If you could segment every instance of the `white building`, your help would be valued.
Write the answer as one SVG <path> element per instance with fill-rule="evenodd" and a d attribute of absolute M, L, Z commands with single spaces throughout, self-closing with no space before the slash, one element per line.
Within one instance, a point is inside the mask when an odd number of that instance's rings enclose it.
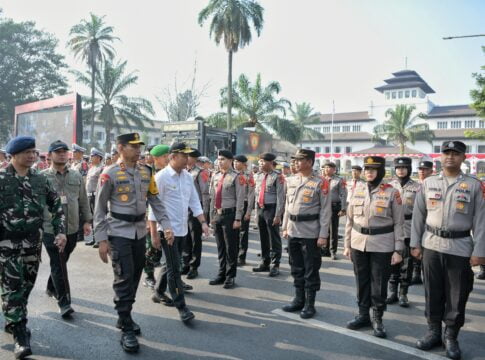
<path fill-rule="evenodd" d="M 346 173 L 350 171 L 351 165 L 355 164 L 362 165 L 364 156 L 373 154 L 385 156 L 391 166 L 394 157 L 400 156 L 397 146 L 391 145 L 376 145 L 373 140 L 374 127 L 378 124 L 382 124 L 386 119 L 385 113 L 389 109 L 394 109 L 398 104 L 413 105 L 417 108 L 412 115 L 416 123 L 427 123 L 436 136 L 431 144 L 426 141 L 418 141 L 413 145 L 407 143 L 406 156 L 412 157 L 415 171 L 419 161 L 423 159 L 434 160 L 436 171 L 442 167 L 439 161 L 441 143 L 446 140 L 461 140 L 467 144 L 467 172 L 475 174 L 485 174 L 485 144 L 480 140 L 472 140 L 464 137 L 464 131 L 485 129 L 485 119 L 479 118 L 475 111 L 467 105 L 436 106 L 430 99 L 430 95 L 436 93 L 414 70 L 404 70 L 392 74 L 392 78 L 384 80 L 385 84 L 375 88 L 380 94 L 378 101 L 373 102 L 367 111 L 343 113 L 334 113 L 333 118 L 333 142 L 332 138 L 332 114 L 321 114 L 320 123 L 306 126 L 324 134 L 324 140 L 303 141 L 303 147 L 317 151 L 317 162 L 332 158 L 337 164 L 341 172 Z M 423 119 L 420 115 L 426 115 Z"/>

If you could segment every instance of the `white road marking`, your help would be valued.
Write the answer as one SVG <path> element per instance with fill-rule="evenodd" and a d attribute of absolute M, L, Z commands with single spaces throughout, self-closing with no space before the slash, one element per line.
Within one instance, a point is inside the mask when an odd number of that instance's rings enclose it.
<path fill-rule="evenodd" d="M 401 344 L 388 340 L 379 338 L 360 332 L 352 330 L 321 321 L 313 319 L 302 320 L 298 313 L 287 313 L 280 309 L 274 309 L 272 313 L 300 322 L 308 323 L 312 325 L 323 329 L 329 331 L 350 337 L 386 348 L 404 353 L 427 360 L 442 360 L 447 358 L 442 356 L 420 350 L 416 348 Z"/>

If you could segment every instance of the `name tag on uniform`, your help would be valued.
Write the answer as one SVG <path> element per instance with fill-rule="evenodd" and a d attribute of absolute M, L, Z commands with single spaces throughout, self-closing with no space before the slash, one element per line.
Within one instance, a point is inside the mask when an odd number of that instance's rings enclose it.
<path fill-rule="evenodd" d="M 68 204 L 68 200 L 66 195 L 61 195 L 60 197 L 61 203 L 62 205 L 66 205 Z"/>
<path fill-rule="evenodd" d="M 441 192 L 436 192 L 435 194 L 434 192 L 433 198 L 439 200 L 443 197 L 442 196 Z"/>

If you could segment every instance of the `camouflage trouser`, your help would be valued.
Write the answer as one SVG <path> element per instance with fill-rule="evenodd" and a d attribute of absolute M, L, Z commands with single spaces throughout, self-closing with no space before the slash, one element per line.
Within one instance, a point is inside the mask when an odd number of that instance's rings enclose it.
<path fill-rule="evenodd" d="M 2 308 L 5 320 L 5 326 L 9 327 L 16 323 L 27 322 L 27 308 L 28 298 L 34 286 L 38 271 L 40 258 L 38 248 L 17 249 L 15 250 L 7 248 L 0 248 L 0 285 L 2 304 Z"/>
<path fill-rule="evenodd" d="M 146 258 L 144 270 L 145 274 L 149 277 L 153 277 L 154 275 L 154 269 L 156 265 L 160 262 L 162 255 L 162 251 L 154 248 L 153 246 L 152 248 L 151 238 L 149 234 L 147 234 L 146 239 Z"/>

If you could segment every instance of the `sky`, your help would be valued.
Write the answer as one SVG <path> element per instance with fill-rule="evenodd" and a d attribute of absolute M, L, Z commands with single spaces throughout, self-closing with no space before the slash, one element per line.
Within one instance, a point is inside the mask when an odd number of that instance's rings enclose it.
<path fill-rule="evenodd" d="M 443 36 L 485 34 L 485 0 L 405 0 L 259 0 L 264 9 L 264 27 L 259 38 L 254 32 L 252 43 L 235 54 L 233 61 L 233 77 L 237 78 L 242 72 L 254 81 L 257 73 L 261 73 L 263 83 L 278 81 L 282 88 L 280 95 L 294 103 L 309 102 L 316 112 L 330 113 L 334 100 L 336 112 L 364 111 L 369 109 L 370 104 L 379 105 L 383 97 L 374 88 L 383 84 L 383 80 L 392 77 L 391 73 L 404 69 L 407 57 L 407 68 L 417 71 L 437 93 L 429 97 L 436 105 L 450 105 L 470 103 L 469 91 L 476 86 L 471 73 L 478 72 L 485 61 L 481 46 L 485 45 L 485 37 L 442 41 Z M 207 87 L 198 112 L 203 117 L 219 110 L 219 89 L 227 85 L 227 53 L 222 45 L 217 46 L 209 36 L 208 24 L 200 28 L 197 22 L 197 14 L 209 0 L 141 0 L 137 1 L 101 0 L 66 1 L 54 0 L 3 0 L 1 6 L 5 16 L 18 21 L 32 20 L 42 29 L 54 34 L 59 40 L 59 52 L 65 55 L 67 64 L 72 68 L 83 70 L 85 65 L 74 58 L 66 47 L 70 28 L 91 12 L 99 16 L 106 15 L 105 22 L 115 27 L 114 34 L 122 40 L 116 43 L 117 57 L 128 62 L 128 71 L 138 70 L 139 83 L 128 90 L 128 95 L 145 97 L 153 102 L 158 119 L 165 120 L 165 114 L 156 99 L 168 87 L 173 87 L 175 77 L 180 88 L 189 87 L 195 61 L 197 64 L 197 88 Z M 87 95 L 89 90 L 70 79 L 71 90 Z"/>

